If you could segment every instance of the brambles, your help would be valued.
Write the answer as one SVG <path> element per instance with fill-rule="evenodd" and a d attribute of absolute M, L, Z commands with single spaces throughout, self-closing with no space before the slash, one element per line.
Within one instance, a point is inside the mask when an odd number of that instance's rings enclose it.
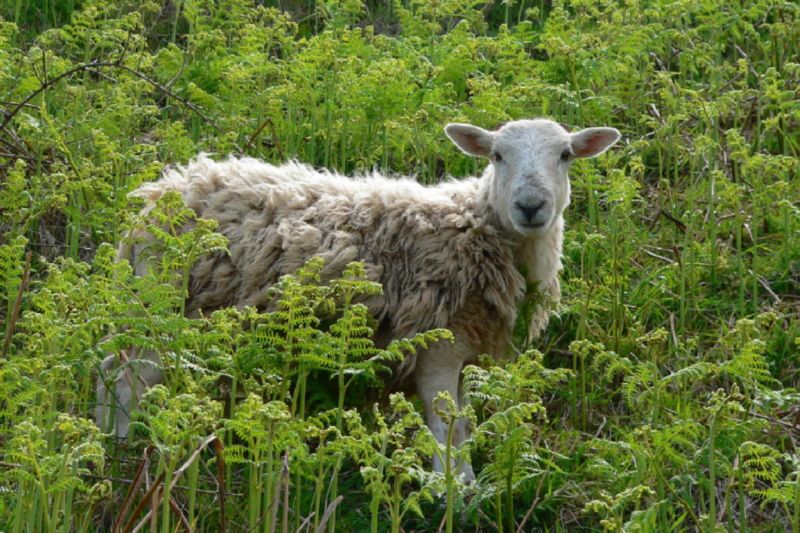
<path fill-rule="evenodd" d="M 438 531 L 444 517 L 456 530 L 549 531 L 799 531 L 800 509 L 797 456 L 800 269 L 800 97 L 800 7 L 789 0 L 608 2 L 597 0 L 282 2 L 286 11 L 239 0 L 99 1 L 11 0 L 0 4 L 0 107 L 0 330 L 10 347 L 0 366 L 0 529 L 4 531 L 111 531 L 139 464 L 146 464 L 150 482 L 188 468 L 163 499 L 156 493 L 158 529 L 180 527 L 180 515 L 196 531 L 299 531 L 334 527 L 339 531 Z M 207 252 L 225 253 L 210 222 L 178 240 L 168 226 L 190 215 L 171 197 L 154 229 L 160 244 L 151 276 L 137 277 L 112 251 L 130 228 L 147 228 L 127 193 L 199 152 L 247 154 L 274 162 L 291 158 L 349 173 L 379 166 L 429 182 L 479 172 L 478 163 L 458 153 L 441 132 L 447 122 L 468 122 L 492 129 L 499 122 L 543 115 L 574 127 L 608 125 L 623 131 L 625 147 L 572 167 L 572 206 L 566 215 L 562 302 L 544 335 L 528 347 L 525 325 L 515 328 L 523 354 L 513 366 L 486 362 L 465 375 L 477 427 L 469 447 L 477 481 L 467 489 L 430 472 L 431 442 L 410 399 L 398 396 L 373 411 L 374 376 L 412 346 L 407 344 L 380 351 L 367 340 L 374 325 L 354 297 L 335 327 L 322 311 L 360 290 L 379 290 L 359 277 L 357 268 L 335 285 L 318 285 L 313 262 L 274 288 L 280 313 L 269 316 L 252 309 L 221 310 L 208 317 L 184 317 L 187 274 L 194 259 Z M 127 442 L 97 435 L 91 420 L 98 401 L 93 387 L 101 360 L 112 353 L 119 363 L 106 380 L 134 378 L 155 361 L 124 362 L 130 350 L 157 350 L 166 367 L 166 383 L 148 393 Z M 132 518 L 147 489 L 144 476 L 124 519 L 140 522 L 153 504 Z M 30 283 L 21 283 L 27 252 L 33 252 Z M 530 294 L 521 317 L 543 302 Z M 434 332 L 422 342 L 447 342 L 444 332 Z M 19 318 L 11 320 L 19 294 Z"/>

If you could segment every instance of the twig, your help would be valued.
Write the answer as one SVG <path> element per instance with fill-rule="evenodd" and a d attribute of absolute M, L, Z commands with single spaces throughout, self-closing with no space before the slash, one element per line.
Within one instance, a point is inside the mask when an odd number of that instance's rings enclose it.
<path fill-rule="evenodd" d="M 33 161 L 37 160 L 30 151 L 26 150 L 24 146 L 22 146 L 23 140 L 19 139 L 9 128 L 5 128 L 1 131 L 5 131 L 8 135 L 16 144 L 10 142 L 5 139 L 0 138 L 0 142 L 8 146 L 9 148 L 17 150 L 23 153 Z M 30 148 L 30 144 L 25 141 L 23 142 Z"/>
<path fill-rule="evenodd" d="M 778 305 L 782 303 L 781 299 L 775 294 L 769 285 L 766 279 L 762 276 L 758 276 L 758 281 L 762 286 L 775 300 Z M 752 272 L 750 269 L 749 273 L 752 274 Z"/>
<path fill-rule="evenodd" d="M 279 501 L 284 479 L 287 486 L 289 482 L 288 475 L 288 463 L 282 460 L 282 464 L 278 479 L 277 487 L 273 501 L 270 506 L 273 511 L 270 527 L 270 533 L 274 533 L 277 521 L 278 509 Z"/>
<path fill-rule="evenodd" d="M 668 258 L 651 252 L 646 250 L 643 250 L 645 254 L 649 256 L 663 261 L 668 263 L 669 264 L 673 264 L 676 262 Z"/>
<path fill-rule="evenodd" d="M 262 513 L 258 520 L 257 520 L 253 526 L 246 529 L 246 533 L 249 533 L 258 530 L 268 514 L 272 511 L 273 505 L 277 502 L 274 498 Z M 309 517 L 306 522 L 311 519 Z M 314 514 L 312 511 L 312 516 Z M 279 479 L 280 482 L 280 476 Z M 302 524 L 301 527 L 302 530 Z"/>
<path fill-rule="evenodd" d="M 19 102 L 1 101 L 0 100 L 0 105 L 14 106 L 19 105 Z M 24 107 L 26 107 L 39 110 L 38 106 L 37 106 L 30 104 L 25 104 Z M 5 114 L 7 112 L 3 111 L 1 111 Z"/>
<path fill-rule="evenodd" d="M 117 62 L 113 63 L 103 62 L 93 62 L 80 65 L 44 83 L 36 90 L 21 102 L 11 111 L 6 113 L 5 119 L 0 127 L 0 130 L 4 129 L 10 122 L 13 117 L 27 104 L 42 92 L 59 81 L 78 72 L 88 69 L 107 66 L 110 67 L 119 66 Z"/>
<path fill-rule="evenodd" d="M 284 155 L 279 142 L 273 122 L 269 116 L 262 124 L 251 138 L 245 147 L 243 152 L 246 152 L 252 144 L 258 135 L 262 132 L 265 127 L 269 124 L 271 128 L 273 140 L 278 151 L 281 161 L 285 160 L 284 159 Z"/>
<path fill-rule="evenodd" d="M 679 346 L 679 342 L 676 334 L 675 321 L 675 315 L 672 313 L 669 314 L 670 320 L 670 328 L 672 335 L 674 345 L 676 348 Z"/>
<path fill-rule="evenodd" d="M 682 261 L 680 252 L 677 246 L 678 245 L 673 244 L 673 253 L 676 259 L 679 266 L 680 267 L 682 267 Z"/>
<path fill-rule="evenodd" d="M 598 438 L 601 432 L 605 426 L 607 422 L 607 419 L 604 415 L 603 420 L 603 421 L 599 427 L 594 435 L 595 440 L 597 438 Z"/>
<path fill-rule="evenodd" d="M 6 359 L 12 336 L 21 306 L 22 297 L 26 287 L 30 270 L 30 266 L 32 255 L 32 251 L 29 251 L 27 257 L 26 263 L 14 306 L 10 319 L 6 333 L 2 355 L 2 359 Z"/>
<path fill-rule="evenodd" d="M 159 488 L 156 483 L 154 496 L 150 501 L 151 509 L 148 514 L 151 516 L 150 525 L 150 529 L 151 533 L 157 531 L 157 517 L 160 498 L 162 493 L 160 488 Z M 149 490 L 155 486 L 151 484 L 149 473 L 149 471 L 146 471 L 146 476 L 147 490 Z M 146 522 L 146 517 L 134 531 L 133 533 L 136 533 Z"/>
<path fill-rule="evenodd" d="M 87 69 L 91 74 L 94 74 L 102 78 L 115 84 L 117 84 L 117 80 L 112 77 L 105 74 L 97 70 Z M 104 111 L 108 106 L 108 102 L 105 107 L 104 105 Z"/>
<path fill-rule="evenodd" d="M 0 151 L 0 157 L 4 157 L 12 159 L 21 159 L 27 161 L 35 162 L 38 161 L 34 158 L 21 155 L 14 154 L 8 153 L 4 151 Z"/>
<path fill-rule="evenodd" d="M 539 501 L 540 492 L 543 486 L 544 481 L 549 473 L 549 469 L 543 474 L 538 486 L 535 498 L 528 511 L 527 512 L 518 528 L 516 533 L 522 533 L 523 528 Z"/>
<path fill-rule="evenodd" d="M 719 89 L 719 93 L 721 93 L 742 76 L 742 75 L 741 71 L 739 73 L 726 83 Z"/>
<path fill-rule="evenodd" d="M 323 533 L 326 525 L 332 513 L 336 507 L 343 499 L 343 495 L 339 495 L 334 501 L 329 504 L 325 511 L 321 521 L 315 533 Z"/>
<path fill-rule="evenodd" d="M 297 533 L 299 533 L 304 529 L 310 524 L 310 520 L 314 517 L 315 513 L 311 511 L 311 513 L 300 525 L 297 531 Z"/>
<path fill-rule="evenodd" d="M 200 454 L 209 444 L 214 443 L 217 445 L 218 455 L 218 463 L 222 465 L 221 449 L 219 446 L 219 439 L 215 435 L 208 438 L 200 444 L 186 461 L 179 469 L 175 471 L 171 480 L 169 488 L 171 490 L 180 478 L 193 462 L 198 458 Z M 140 514 L 159 486 L 164 480 L 166 474 L 166 470 L 159 477 L 133 512 L 131 520 L 123 531 L 123 533 L 130 533 L 136 518 Z M 224 496 L 220 493 L 221 500 L 224 504 Z M 223 509 L 222 519 L 224 527 L 224 507 Z M 150 513 L 141 521 L 146 521 Z M 222 485 L 220 485 L 220 491 L 224 490 Z M 182 513 L 178 515 L 182 518 Z M 220 531 L 225 531 L 223 527 Z M 165 489 L 164 493 L 168 492 Z"/>
<path fill-rule="evenodd" d="M 191 527 L 186 518 L 181 510 L 174 501 L 172 497 L 170 497 L 168 503 L 173 512 L 173 513 L 177 515 L 181 524 L 188 533 L 192 533 Z"/>
<path fill-rule="evenodd" d="M 681 231 L 686 232 L 687 228 L 682 221 L 666 211 L 662 209 L 660 211 L 661 215 L 662 215 L 674 223 Z"/>
<path fill-rule="evenodd" d="M 143 459 L 138 468 L 128 492 L 112 529 L 112 533 L 118 533 L 122 525 L 122 522 L 126 514 L 133 502 L 133 496 L 144 480 L 144 471 L 149 467 L 150 456 L 154 450 L 153 446 L 148 446 L 144 453 Z"/>
<path fill-rule="evenodd" d="M 493 519 L 492 519 L 485 514 L 479 507 L 477 511 L 480 516 L 485 520 L 488 525 L 494 529 L 494 531 L 499 531 L 499 527 L 494 523 Z"/>
<path fill-rule="evenodd" d="M 29 102 L 39 94 L 59 81 L 80 71 L 102 67 L 118 68 L 126 71 L 147 82 L 165 94 L 179 101 L 194 112 L 202 119 L 219 132 L 224 134 L 224 131 L 211 119 L 203 114 L 195 105 L 183 98 L 177 95 L 164 86 L 140 72 L 125 65 L 121 64 L 122 58 L 114 62 L 93 62 L 80 65 L 44 83 L 24 100 L 18 104 L 12 111 L 5 113 L 5 118 L 3 122 L 0 126 L 0 130 L 4 129 L 10 122 L 13 117 Z M 242 150 L 234 143 L 241 154 Z"/>
<path fill-rule="evenodd" d="M 90 479 L 104 480 L 127 485 L 131 485 L 134 481 L 126 479 L 87 473 L 79 473 L 78 476 Z M 208 490 L 196 488 L 195 491 L 199 493 L 211 495 L 218 495 L 220 491 L 214 490 Z M 226 492 L 226 495 L 230 497 L 235 497 L 239 498 L 244 497 L 245 494 L 233 492 Z M 190 487 L 182 485 L 172 485 L 171 490 L 177 489 L 185 491 L 190 489 Z M 0 462 L 0 466 L 11 466 L 15 468 L 21 468 L 21 465 L 11 465 Z"/>
<path fill-rule="evenodd" d="M 211 443 L 219 444 L 219 439 L 216 435 L 212 435 L 196 448 L 183 465 L 174 472 L 168 488 L 171 490 L 193 462 L 199 457 L 201 452 Z M 163 483 L 166 471 L 161 474 L 153 485 L 144 496 L 139 504 L 134 511 L 130 521 L 122 533 L 129 533 L 136 519 L 136 517 L 140 515 L 160 484 Z M 181 520 L 185 527 L 189 524 L 179 509 L 176 513 Z M 222 464 L 221 448 L 217 445 L 218 463 Z M 141 520 L 140 526 L 152 516 L 152 510 Z M 220 497 L 224 505 L 224 497 L 222 493 L 224 485 L 220 485 Z M 225 512 L 223 506 L 222 517 L 222 524 L 225 525 Z M 173 505 L 172 498 L 169 499 L 170 508 Z M 220 531 L 225 531 L 224 526 Z M 191 526 L 187 530 L 191 532 Z"/>
<path fill-rule="evenodd" d="M 792 449 L 796 453 L 797 451 L 797 446 L 795 438 L 793 432 L 796 431 L 794 426 L 789 422 L 785 422 L 774 417 L 768 417 L 764 415 L 754 412 L 749 415 L 757 418 L 762 419 L 774 424 L 785 431 L 789 439 Z M 734 420 L 738 420 L 734 418 Z"/>
<path fill-rule="evenodd" d="M 193 104 L 179 96 L 149 77 L 136 70 L 121 64 L 112 64 L 111 66 L 122 69 L 132 74 L 149 83 L 167 95 L 181 102 L 197 114 L 202 119 L 205 121 L 220 133 L 225 133 L 214 121 L 207 117 Z"/>
<path fill-rule="evenodd" d="M 135 517 L 139 516 L 146 506 L 166 476 L 166 470 L 162 472 L 134 510 L 131 519 L 124 529 L 122 533 L 130 533 L 134 526 L 135 522 Z M 144 520 L 147 520 L 151 513 L 149 512 Z"/>
<path fill-rule="evenodd" d="M 651 223 L 648 229 L 649 232 L 652 231 L 661 216 L 662 210 L 659 210 L 656 214 Z"/>
<path fill-rule="evenodd" d="M 282 461 L 282 469 L 285 468 L 286 474 L 286 481 L 284 491 L 284 503 L 282 527 L 282 531 L 288 532 L 289 497 L 290 483 L 289 454 L 288 446 L 287 448 Z"/>
<path fill-rule="evenodd" d="M 151 531 L 156 531 L 155 523 L 157 522 L 155 513 L 157 508 L 160 503 L 160 493 L 158 497 L 153 500 L 154 504 L 152 509 L 147 513 L 138 526 L 134 529 L 132 533 L 136 533 L 144 526 L 148 519 L 151 521 Z M 168 504 L 172 510 L 178 517 L 181 524 L 188 533 L 192 533 L 191 527 L 187 520 L 173 498 L 170 497 Z"/>
<path fill-rule="evenodd" d="M 212 435 L 199 445 L 187 460 L 174 474 L 170 486 L 170 490 L 178 480 L 195 460 L 198 458 L 203 449 L 213 442 L 219 441 L 218 436 Z"/>
<path fill-rule="evenodd" d="M 224 459 L 223 455 L 224 445 L 220 439 L 216 439 L 214 442 L 215 448 L 217 454 L 218 482 L 220 505 L 220 531 L 222 532 L 226 531 L 225 506 L 224 473 Z"/>

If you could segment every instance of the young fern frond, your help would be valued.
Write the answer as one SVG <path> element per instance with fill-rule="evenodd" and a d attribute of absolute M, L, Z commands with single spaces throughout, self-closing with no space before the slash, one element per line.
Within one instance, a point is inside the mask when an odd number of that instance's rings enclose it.
<path fill-rule="evenodd" d="M 5 454 L 6 461 L 12 461 L 12 467 L 6 474 L 6 478 L 19 484 L 20 490 L 29 490 L 40 495 L 45 504 L 29 498 L 22 498 L 17 502 L 16 517 L 36 516 L 48 530 L 56 531 L 60 526 L 65 531 L 70 524 L 62 525 L 64 518 L 62 506 L 71 494 L 89 493 L 91 489 L 84 481 L 83 475 L 90 474 L 89 465 L 93 464 L 102 471 L 105 461 L 105 453 L 100 441 L 100 431 L 92 421 L 59 413 L 57 418 L 41 428 L 27 419 L 12 428 L 12 435 Z"/>
<path fill-rule="evenodd" d="M 792 525 L 794 531 L 800 530 L 800 461 L 796 454 L 782 454 L 777 450 L 766 444 L 749 441 L 741 445 L 740 452 L 744 459 L 744 482 L 749 493 L 762 499 L 762 510 L 769 502 L 775 502 L 782 506 Z M 790 471 L 784 478 L 782 475 L 785 467 Z"/>
<path fill-rule="evenodd" d="M 782 471 L 782 467 L 779 461 L 781 458 L 781 454 L 771 446 L 761 443 L 746 441 L 740 447 L 740 452 L 744 458 L 745 480 L 749 487 L 755 490 L 756 479 L 762 481 L 770 485 L 773 485 L 779 482 Z"/>
<path fill-rule="evenodd" d="M 352 411 L 345 415 L 348 432 L 352 440 L 349 448 L 355 460 L 361 465 L 361 474 L 371 498 L 370 507 L 372 515 L 371 530 L 376 533 L 379 506 L 382 502 L 387 506 L 392 517 L 392 531 L 397 531 L 403 517 L 409 510 L 422 516 L 421 501 L 431 501 L 433 488 L 421 471 L 422 455 L 430 452 L 432 435 L 423 424 L 422 418 L 402 394 L 391 394 L 392 423 L 382 415 L 376 404 L 373 408 L 374 422 L 378 428 L 371 432 L 363 425 L 360 417 Z M 404 486 L 415 479 L 421 482 L 421 489 L 405 495 Z"/>
<path fill-rule="evenodd" d="M 689 382 L 697 382 L 708 376 L 712 376 L 717 369 L 713 364 L 701 361 L 680 369 L 661 379 L 659 383 L 662 384 L 666 384 L 672 382 L 681 382 L 685 380 Z"/>
<path fill-rule="evenodd" d="M 21 282 L 23 273 L 23 267 L 25 263 L 24 256 L 25 247 L 28 241 L 24 236 L 19 235 L 13 238 L 10 243 L 0 246 L 0 303 L 6 317 L 10 317 L 15 300 L 18 287 Z"/>
<path fill-rule="evenodd" d="M 608 382 L 612 382 L 618 374 L 626 376 L 633 372 L 634 363 L 628 358 L 620 356 L 614 352 L 601 349 L 595 354 L 589 367 L 589 371 L 597 375 L 602 375 L 603 381 Z"/>
<path fill-rule="evenodd" d="M 545 471 L 537 449 L 533 444 L 534 420 L 546 420 L 546 413 L 541 400 L 541 394 L 569 377 L 572 373 L 567 369 L 546 370 L 542 364 L 543 355 L 537 350 L 528 350 L 515 361 L 502 367 L 497 365 L 487 356 L 482 358 L 483 367 L 468 366 L 464 371 L 464 382 L 465 396 L 475 405 L 479 405 L 488 418 L 474 430 L 467 444 L 492 448 L 490 454 L 492 461 L 479 476 L 478 485 L 487 487 L 474 498 L 470 508 L 474 508 L 487 499 L 493 498 L 498 518 L 502 514 L 501 509 L 504 504 L 509 515 L 513 517 L 513 498 L 515 493 L 542 477 Z M 510 521 L 508 528 L 514 528 Z M 552 464 L 547 463 L 548 470 Z"/>
<path fill-rule="evenodd" d="M 600 522 L 604 529 L 611 531 L 630 531 L 634 521 L 633 514 L 630 521 L 626 521 L 624 516 L 628 508 L 637 504 L 642 500 L 655 496 L 653 489 L 644 485 L 636 485 L 613 495 L 601 489 L 598 499 L 588 502 L 585 506 L 583 512 L 587 514 L 598 514 L 604 517 Z M 646 517 L 637 514 L 635 519 L 639 521 Z"/>
<path fill-rule="evenodd" d="M 751 396 L 748 391 L 755 391 L 776 386 L 780 384 L 770 373 L 769 365 L 765 356 L 766 344 L 758 337 L 762 328 L 770 328 L 779 318 L 773 313 L 763 313 L 752 319 L 742 319 L 738 320 L 734 329 L 722 341 L 736 352 L 733 358 L 720 365 L 718 372 L 726 372 L 742 384 L 746 395 Z"/>
<path fill-rule="evenodd" d="M 630 374 L 625 377 L 623 385 L 623 391 L 628 406 L 633 409 L 637 405 L 642 404 L 643 397 L 647 397 L 652 393 L 651 388 L 653 385 L 654 368 L 651 362 L 647 361 L 635 366 Z"/>
<path fill-rule="evenodd" d="M 0 369 L 0 395 L 4 400 L 0 405 L 0 418 L 10 421 L 13 428 L 18 417 L 25 414 L 34 415 L 37 411 L 37 400 L 46 391 L 40 385 L 38 381 L 29 376 L 22 373 L 25 368 L 15 365 L 2 365 Z M 28 373 L 35 369 L 28 369 Z"/>
<path fill-rule="evenodd" d="M 721 365 L 720 371 L 725 371 L 747 385 L 751 388 L 756 388 L 774 386 L 780 383 L 771 375 L 768 364 L 764 355 L 766 347 L 763 341 L 755 339 L 746 343 L 731 360 Z"/>
<path fill-rule="evenodd" d="M 681 466 L 689 464 L 693 456 L 697 449 L 697 441 L 701 434 L 702 427 L 694 421 L 686 420 L 663 426 L 657 431 L 652 431 L 653 450 L 657 457 L 664 457 L 670 460 L 673 464 Z"/>

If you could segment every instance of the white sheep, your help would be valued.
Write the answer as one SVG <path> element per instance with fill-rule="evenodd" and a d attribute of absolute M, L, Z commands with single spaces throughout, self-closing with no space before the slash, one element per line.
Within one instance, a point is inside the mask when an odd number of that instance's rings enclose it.
<path fill-rule="evenodd" d="M 314 255 L 324 258 L 323 280 L 335 278 L 352 261 L 363 261 L 370 279 L 382 283 L 384 293 L 365 302 L 380 324 L 379 335 L 389 340 L 406 337 L 435 328 L 451 329 L 456 343 L 438 342 L 403 361 L 395 376 L 412 378 L 422 399 L 428 425 L 439 442 L 445 442 L 446 427 L 434 409 L 433 398 L 445 390 L 461 404 L 460 375 L 465 364 L 475 363 L 484 352 L 500 359 L 512 352 L 511 337 L 527 282 L 538 282 L 539 290 L 558 298 L 564 220 L 562 214 L 570 200 L 569 167 L 576 158 L 593 157 L 605 151 L 621 137 L 614 128 L 589 128 L 573 134 L 557 122 L 539 119 L 510 122 L 493 132 L 467 124 L 449 124 L 444 132 L 466 154 L 488 158 L 491 162 L 481 177 L 448 181 L 428 188 L 411 179 L 392 179 L 376 174 L 349 178 L 293 162 L 277 167 L 247 157 L 218 163 L 201 156 L 184 168 L 168 170 L 159 181 L 144 185 L 132 194 L 153 203 L 167 191 L 176 190 L 198 217 L 218 220 L 218 231 L 229 239 L 230 255 L 215 254 L 201 258 L 191 270 L 187 314 L 207 313 L 223 306 L 270 308 L 267 291 L 282 275 L 293 273 Z M 116 377 L 116 432 L 125 436 L 132 393 L 130 375 Z M 102 378 L 98 382 L 98 423 L 102 427 L 109 407 Z M 139 376 L 150 386 L 163 381 L 162 372 L 145 366 Z M 548 321 L 548 311 L 539 309 L 531 324 L 532 337 L 538 334 Z M 122 243 L 118 254 L 134 263 L 145 243 L 129 248 Z M 454 428 L 454 445 L 469 437 L 466 423 Z M 117 358 L 110 355 L 101 366 L 105 375 L 114 369 Z M 469 463 L 461 466 L 467 480 L 475 479 Z M 442 464 L 434 457 L 434 470 L 442 472 Z M 146 266 L 138 264 L 136 270 L 140 275 Z M 159 358 L 147 353 L 139 357 Z"/>

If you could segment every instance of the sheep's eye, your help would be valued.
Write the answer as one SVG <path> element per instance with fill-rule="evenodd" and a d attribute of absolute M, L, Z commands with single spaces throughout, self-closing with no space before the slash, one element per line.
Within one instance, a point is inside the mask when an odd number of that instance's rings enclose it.
<path fill-rule="evenodd" d="M 502 156 L 498 153 L 496 153 L 495 152 L 494 157 L 495 162 L 499 162 L 503 161 L 503 160 Z"/>
<path fill-rule="evenodd" d="M 570 158 L 571 154 L 569 150 L 564 150 L 561 155 L 561 160 L 564 161 L 568 161 Z"/>

